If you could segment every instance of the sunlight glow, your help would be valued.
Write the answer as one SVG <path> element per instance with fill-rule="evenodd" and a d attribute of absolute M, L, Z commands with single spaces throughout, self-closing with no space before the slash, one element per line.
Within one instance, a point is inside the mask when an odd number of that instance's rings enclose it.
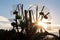
<path fill-rule="evenodd" d="M 38 21 L 37 23 L 38 25 L 43 27 L 45 30 L 47 28 L 47 24 L 42 21 Z M 45 19 L 45 21 L 46 21 L 46 20 Z"/>
<path fill-rule="evenodd" d="M 40 27 L 43 23 L 41 21 L 38 21 L 37 23 Z"/>
<path fill-rule="evenodd" d="M 47 26 L 46 24 L 45 24 L 41 21 L 37 21 L 37 28 L 38 26 L 37 32 L 41 32 L 42 29 L 42 33 L 43 31 L 44 33 Z"/>

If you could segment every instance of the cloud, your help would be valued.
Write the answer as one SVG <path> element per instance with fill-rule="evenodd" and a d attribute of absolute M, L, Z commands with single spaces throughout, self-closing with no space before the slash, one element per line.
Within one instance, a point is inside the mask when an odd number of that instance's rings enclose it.
<path fill-rule="evenodd" d="M 1 16 L 0 17 L 0 29 L 3 29 L 8 30 L 12 29 L 12 27 L 10 21 L 9 22 L 8 18 Z"/>

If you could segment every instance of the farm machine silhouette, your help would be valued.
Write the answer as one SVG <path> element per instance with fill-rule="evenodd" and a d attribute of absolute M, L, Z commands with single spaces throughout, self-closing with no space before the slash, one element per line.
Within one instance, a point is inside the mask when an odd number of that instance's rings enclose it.
<path fill-rule="evenodd" d="M 56 40 L 58 40 L 59 37 L 53 34 L 47 32 L 45 28 L 43 27 L 43 23 L 45 22 L 41 22 L 44 20 L 42 19 L 48 19 L 49 17 L 47 16 L 51 13 L 49 11 L 45 13 L 44 14 L 44 10 L 45 6 L 42 6 L 40 9 L 39 6 L 35 4 L 29 7 L 29 9 L 25 10 L 27 9 L 23 9 L 23 4 L 19 4 L 15 7 L 17 8 L 13 11 L 13 15 L 15 15 L 15 19 L 12 19 L 15 21 L 10 24 L 12 25 L 14 30 L 18 30 L 16 31 L 21 33 L 24 34 L 24 38 L 22 39 L 27 40 L 46 40 L 47 35 L 49 35 L 54 36 L 52 37 Z M 44 23 L 51 24 L 51 22 L 50 22 L 46 22 Z M 39 27 L 39 31 L 38 29 Z M 19 30 L 20 30 L 21 31 L 19 31 Z M 43 30 L 44 30 L 44 31 L 43 32 Z"/>

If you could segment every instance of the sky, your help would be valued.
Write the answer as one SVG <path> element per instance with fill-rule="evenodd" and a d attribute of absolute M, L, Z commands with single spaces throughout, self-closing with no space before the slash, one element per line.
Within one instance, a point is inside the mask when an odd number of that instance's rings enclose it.
<path fill-rule="evenodd" d="M 60 0 L 0 0 L 0 16 L 3 16 L 9 18 L 10 20 L 13 16 L 11 11 L 12 11 L 13 8 L 14 10 L 15 5 L 20 3 L 23 4 L 25 9 L 27 9 L 30 4 L 36 4 L 45 5 L 49 10 L 50 8 L 50 12 L 51 10 L 53 17 L 52 15 L 53 19 L 53 23 L 56 24 L 60 24 Z"/>

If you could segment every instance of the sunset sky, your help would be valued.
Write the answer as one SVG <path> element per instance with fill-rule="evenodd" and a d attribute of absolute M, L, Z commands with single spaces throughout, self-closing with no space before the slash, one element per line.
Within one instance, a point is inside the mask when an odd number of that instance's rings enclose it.
<path fill-rule="evenodd" d="M 9 19 L 13 18 L 12 12 L 11 11 L 15 8 L 16 4 L 18 4 L 20 3 L 24 5 L 24 9 L 28 9 L 28 6 L 32 4 L 38 4 L 38 5 L 43 5 L 46 6 L 50 11 L 52 13 L 52 19 L 53 20 L 52 23 L 54 23 L 52 24 L 54 26 L 53 24 L 58 24 L 55 26 L 60 25 L 60 0 L 0 0 L 0 19 L 2 21 L 2 20 L 4 21 L 3 18 L 5 18 L 5 17 Z M 53 27 L 53 28 L 56 28 L 59 29 L 60 28 L 60 26 L 57 27 Z M 57 30 L 56 31 L 54 30 L 52 32 L 55 31 L 57 35 Z M 11 26 L 10 23 L 9 24 L 8 23 L 6 25 L 8 24 L 9 25 Z M 5 27 L 6 28 L 8 29 L 9 27 Z M 3 24 L 0 22 L 0 24 Z M 3 15 L 4 17 L 2 17 Z M 2 18 L 1 17 L 2 17 Z M 4 24 L 5 24 L 5 23 Z M 1 27 L 0 28 L 1 28 Z M 3 27 L 4 28 L 4 27 Z"/>
<path fill-rule="evenodd" d="M 54 25 L 55 24 L 60 24 L 60 0 L 0 0 L 0 16 L 3 16 L 9 18 L 9 19 L 13 17 L 11 14 L 12 14 L 11 10 L 12 12 L 12 8 L 13 10 L 14 8 L 13 9 L 14 5 L 19 4 L 17 3 L 21 3 L 24 4 L 24 8 L 27 9 L 30 4 L 34 4 L 45 5 L 49 10 L 50 8 L 51 13 L 52 12 L 54 22 L 53 20 Z"/>

